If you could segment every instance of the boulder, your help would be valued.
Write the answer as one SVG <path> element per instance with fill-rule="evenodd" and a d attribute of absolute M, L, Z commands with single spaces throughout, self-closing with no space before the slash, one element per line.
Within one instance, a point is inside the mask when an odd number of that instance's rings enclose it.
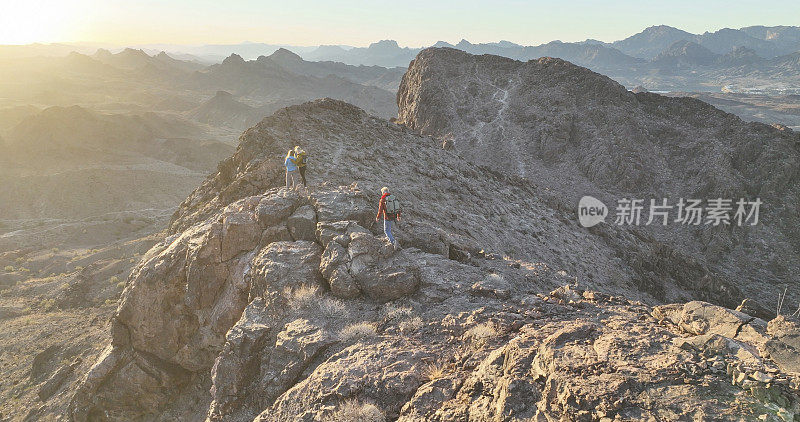
<path fill-rule="evenodd" d="M 337 403 L 356 398 L 372 401 L 382 411 L 388 420 L 396 419 L 402 406 L 421 384 L 422 362 L 438 358 L 434 353 L 421 347 L 398 347 L 390 341 L 384 341 L 364 348 L 364 344 L 356 344 L 338 352 L 326 360 L 325 364 L 317 367 L 290 390 L 278 398 L 273 405 L 263 411 L 254 421 L 261 422 L 275 422 L 293 420 L 304 412 L 310 421 L 320 417 L 326 408 L 333 408 Z M 298 409 L 297 403 L 303 403 L 302 409 Z"/>
<path fill-rule="evenodd" d="M 350 273 L 361 288 L 362 292 L 374 300 L 383 302 L 396 299 L 411 293 L 418 287 L 420 278 L 418 268 L 410 258 L 403 252 L 395 252 L 392 246 L 378 237 L 364 233 L 352 233 L 348 251 L 350 258 Z"/>
<path fill-rule="evenodd" d="M 299 241 L 295 242 L 275 242 L 262 249 L 254 258 L 250 273 L 251 287 L 250 294 L 251 298 L 262 296 L 270 291 L 281 291 L 286 287 L 295 287 L 301 285 L 319 285 L 322 281 L 319 271 L 319 265 L 321 253 L 320 247 L 316 243 L 308 241 Z"/>
<path fill-rule="evenodd" d="M 356 224 L 355 222 L 347 221 L 337 221 L 333 222 L 323 221 L 318 221 L 315 233 L 316 237 L 320 244 L 326 247 L 331 240 L 337 236 L 344 235 L 351 224 Z"/>
<path fill-rule="evenodd" d="M 756 347 L 750 344 L 732 339 L 715 333 L 710 333 L 687 338 L 683 338 L 677 337 L 673 339 L 673 344 L 677 347 L 687 350 L 693 349 L 697 351 L 701 351 L 710 356 L 719 355 L 724 356 L 735 357 L 738 361 L 755 366 L 760 367 L 763 361 Z"/>
<path fill-rule="evenodd" d="M 358 285 L 346 268 L 339 267 L 330 274 L 328 281 L 331 291 L 334 296 L 344 299 L 348 299 L 358 297 L 360 294 L 360 290 Z"/>
<path fill-rule="evenodd" d="M 320 266 L 320 272 L 324 278 L 329 279 L 334 271 L 340 266 L 347 263 L 350 259 L 347 250 L 340 244 L 336 242 L 329 242 L 324 251 L 321 257 Z"/>
<path fill-rule="evenodd" d="M 312 204 L 317 211 L 319 221 L 332 222 L 346 220 L 353 220 L 362 226 L 368 226 L 373 219 L 377 209 L 377 198 L 374 207 L 367 202 L 367 197 L 355 184 L 348 187 L 342 187 L 326 190 L 320 190 L 313 193 L 310 199 Z"/>
<path fill-rule="evenodd" d="M 316 213 L 314 209 L 311 205 L 306 205 L 297 209 L 287 220 L 287 225 L 289 232 L 294 240 L 298 240 L 315 241 L 316 224 Z"/>
<path fill-rule="evenodd" d="M 274 242 L 285 241 L 293 241 L 292 237 L 287 227 L 283 225 L 278 225 L 267 228 L 263 231 L 261 237 L 259 244 L 261 247 L 266 246 Z"/>
<path fill-rule="evenodd" d="M 471 293 L 476 296 L 493 297 L 501 299 L 508 299 L 511 295 L 511 287 L 502 275 L 498 274 L 489 274 L 483 279 L 474 283 L 471 287 Z"/>
<path fill-rule="evenodd" d="M 277 190 L 263 196 L 249 197 L 230 204 L 214 217 L 192 226 L 180 234 L 169 237 L 146 253 L 141 262 L 133 271 L 113 323 L 113 346 L 92 369 L 73 400 L 74 417 L 81 421 L 95 405 L 98 412 L 118 412 L 124 409 L 137 409 L 157 412 L 179 390 L 179 386 L 198 372 L 210 371 L 226 342 L 226 333 L 239 320 L 246 305 L 254 298 L 292 283 L 317 283 L 321 280 L 318 273 L 320 249 L 313 241 L 285 242 L 288 236 L 285 221 L 301 202 L 296 193 Z M 265 242 L 269 245 L 259 250 L 258 245 Z"/>
<path fill-rule="evenodd" d="M 432 419 L 440 404 L 452 398 L 460 385 L 460 380 L 455 376 L 451 375 L 443 378 L 433 379 L 419 387 L 410 401 L 404 405 L 401 411 L 397 422 L 408 422 Z"/>
<path fill-rule="evenodd" d="M 336 341 L 323 326 L 312 322 L 306 319 L 300 318 L 292 321 L 285 325 L 277 335 L 274 346 L 262 361 L 260 369 L 261 379 L 259 390 L 264 394 L 268 402 L 272 401 L 289 388 L 312 360 L 329 345 Z"/>
<path fill-rule="evenodd" d="M 365 295 L 374 300 L 381 302 L 391 301 L 412 294 L 420 285 L 420 273 L 417 264 L 403 251 L 396 253 L 389 258 L 371 261 L 365 259 L 366 255 L 359 255 L 354 258 L 351 267 L 351 274 L 358 284 Z M 360 263 L 357 270 L 357 262 Z"/>
<path fill-rule="evenodd" d="M 58 391 L 61 386 L 64 382 L 82 362 L 81 358 L 76 358 L 71 364 L 61 367 L 46 380 L 40 387 L 37 393 L 38 396 L 41 401 L 45 401 Z"/>
<path fill-rule="evenodd" d="M 229 260 L 239 253 L 245 251 L 249 251 L 259 244 L 262 234 L 262 230 L 255 218 L 252 212 L 239 212 L 223 216 L 223 221 L 221 237 L 221 252 L 220 260 L 225 261 Z"/>
<path fill-rule="evenodd" d="M 294 191 L 282 188 L 269 195 L 264 196 L 259 202 L 255 208 L 254 213 L 256 219 L 263 228 L 274 226 L 289 217 L 298 206 L 300 202 L 300 196 Z"/>
<path fill-rule="evenodd" d="M 768 323 L 767 328 L 767 332 L 771 338 L 766 342 L 765 347 L 766 351 L 774 362 L 783 370 L 789 372 L 800 373 L 800 323 L 796 318 L 783 316 L 779 316 Z"/>
<path fill-rule="evenodd" d="M 444 239 L 445 235 L 441 229 L 437 229 L 427 225 L 417 224 L 403 224 L 398 226 L 397 234 L 394 236 L 401 242 L 404 247 L 414 247 L 426 252 L 443 256 L 448 256 L 449 252 L 449 244 Z"/>
<path fill-rule="evenodd" d="M 680 320 L 677 325 L 689 334 L 698 335 L 709 333 L 715 333 L 730 338 L 734 338 L 742 326 L 753 320 L 755 318 L 746 314 L 719 306 L 705 302 L 697 301 L 692 301 L 684 305 Z"/>
<path fill-rule="evenodd" d="M 350 220 L 348 221 L 337 221 L 333 222 L 321 221 L 317 224 L 316 237 L 320 244 L 326 246 L 330 241 L 342 236 L 345 238 L 338 239 L 338 243 L 348 247 L 350 239 L 349 238 L 352 233 L 362 233 L 371 234 L 367 229 L 361 226 L 355 221 Z"/>
<path fill-rule="evenodd" d="M 254 381 L 254 370 L 260 363 L 260 352 L 267 344 L 270 335 L 274 335 L 274 330 L 278 329 L 285 307 L 281 300 L 281 295 L 272 293 L 268 301 L 260 297 L 253 300 L 245 309 L 240 319 L 227 334 L 225 345 L 216 360 L 211 372 L 212 386 L 210 392 L 212 400 L 209 410 L 209 419 L 214 420 L 224 420 L 246 397 L 248 385 Z"/>

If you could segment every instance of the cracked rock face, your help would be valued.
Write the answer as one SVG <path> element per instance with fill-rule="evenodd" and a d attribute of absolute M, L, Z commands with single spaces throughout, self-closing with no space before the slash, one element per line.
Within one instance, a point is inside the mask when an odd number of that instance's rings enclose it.
<path fill-rule="evenodd" d="M 707 266 L 647 233 L 612 227 L 580 230 L 560 194 L 541 190 L 532 182 L 483 167 L 440 145 L 339 101 L 324 99 L 279 111 L 244 133 L 238 150 L 184 202 L 173 217 L 169 236 L 147 253 L 132 274 L 112 325 L 112 342 L 76 391 L 70 409 L 73 420 L 329 421 L 348 415 L 359 420 L 443 421 L 619 420 L 753 420 L 764 414 L 787 419 L 800 412 L 800 379 L 792 353 L 797 350 L 797 321 L 784 317 L 769 322 L 719 305 L 742 300 L 741 290 Z M 394 229 L 404 249 L 391 248 L 374 218 L 381 186 L 389 185 L 404 204 L 403 221 Z M 297 142 L 314 158 L 308 172 L 310 190 L 299 193 L 282 188 L 282 155 Z"/>

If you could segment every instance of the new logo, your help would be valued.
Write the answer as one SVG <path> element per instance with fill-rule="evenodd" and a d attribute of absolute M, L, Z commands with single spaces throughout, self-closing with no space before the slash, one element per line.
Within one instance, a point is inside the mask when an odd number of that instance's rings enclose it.
<path fill-rule="evenodd" d="M 580 199 L 578 206 L 578 212 L 579 222 L 584 228 L 592 227 L 600 223 L 605 221 L 606 216 L 608 215 L 608 209 L 604 203 L 597 199 L 591 196 L 585 196 Z"/>

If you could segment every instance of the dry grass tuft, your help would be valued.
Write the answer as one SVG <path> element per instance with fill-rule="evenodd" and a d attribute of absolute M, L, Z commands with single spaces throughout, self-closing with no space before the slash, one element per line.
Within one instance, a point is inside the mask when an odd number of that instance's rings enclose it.
<path fill-rule="evenodd" d="M 409 307 L 405 307 L 397 305 L 393 303 L 387 303 L 384 308 L 384 312 L 386 320 L 391 321 L 398 321 L 407 319 L 413 317 L 413 309 Z"/>
<path fill-rule="evenodd" d="M 419 330 L 423 325 L 423 320 L 419 317 L 413 317 L 413 318 L 403 321 L 398 326 L 401 332 L 406 333 L 410 333 Z"/>
<path fill-rule="evenodd" d="M 370 338 L 377 336 L 376 328 L 373 324 L 366 322 L 358 322 L 347 326 L 337 333 L 340 341 L 345 342 Z"/>
<path fill-rule="evenodd" d="M 363 402 L 355 399 L 351 399 L 340 405 L 335 411 L 323 418 L 323 422 L 385 422 L 385 417 L 380 409 L 373 403 L 366 401 Z"/>
<path fill-rule="evenodd" d="M 422 374 L 426 380 L 430 381 L 434 381 L 445 377 L 449 372 L 449 364 L 442 362 L 434 362 L 426 365 L 423 370 Z"/>
<path fill-rule="evenodd" d="M 341 319 L 345 319 L 349 317 L 350 313 L 346 305 L 340 300 L 329 296 L 325 296 L 319 300 L 318 304 L 320 312 L 328 318 Z"/>
<path fill-rule="evenodd" d="M 489 339 L 497 335 L 497 331 L 493 323 L 489 322 L 479 324 L 473 327 L 466 332 L 467 337 L 469 337 L 471 341 L 471 346 L 476 349 L 481 347 L 485 345 Z"/>
<path fill-rule="evenodd" d="M 319 290 L 317 286 L 303 284 L 293 289 L 288 286 L 284 289 L 284 295 L 287 299 L 291 308 L 297 309 L 306 307 L 314 303 Z"/>

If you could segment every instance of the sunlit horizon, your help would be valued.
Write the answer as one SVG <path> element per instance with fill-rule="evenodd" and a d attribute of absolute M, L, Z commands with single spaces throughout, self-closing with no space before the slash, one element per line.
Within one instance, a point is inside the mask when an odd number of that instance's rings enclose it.
<path fill-rule="evenodd" d="M 221 4 L 209 1 L 144 1 L 132 4 L 119 0 L 101 1 L 93 0 L 41 1 L 7 3 L 0 18 L 0 45 L 47 44 L 86 44 L 119 47 L 159 44 L 189 45 L 236 44 L 247 42 L 297 46 L 344 45 L 363 47 L 379 40 L 390 39 L 405 47 L 422 47 L 443 40 L 454 44 L 463 39 L 476 43 L 508 41 L 523 45 L 535 45 L 555 40 L 571 42 L 593 39 L 610 42 L 625 38 L 653 25 L 667 25 L 693 33 L 713 32 L 723 28 L 738 28 L 755 25 L 773 26 L 800 25 L 800 19 L 786 16 L 800 16 L 800 2 L 773 1 L 767 5 L 750 1 L 734 3 L 715 1 L 699 3 L 680 0 L 665 4 L 644 5 L 634 1 L 612 1 L 601 4 L 585 1 L 575 1 L 555 7 L 543 1 L 526 2 L 509 0 L 494 2 L 476 1 L 460 3 L 453 0 L 430 2 L 410 0 L 388 14 L 382 2 L 365 3 L 357 1 L 329 3 L 316 0 L 290 5 L 272 1 L 239 0 Z"/>

